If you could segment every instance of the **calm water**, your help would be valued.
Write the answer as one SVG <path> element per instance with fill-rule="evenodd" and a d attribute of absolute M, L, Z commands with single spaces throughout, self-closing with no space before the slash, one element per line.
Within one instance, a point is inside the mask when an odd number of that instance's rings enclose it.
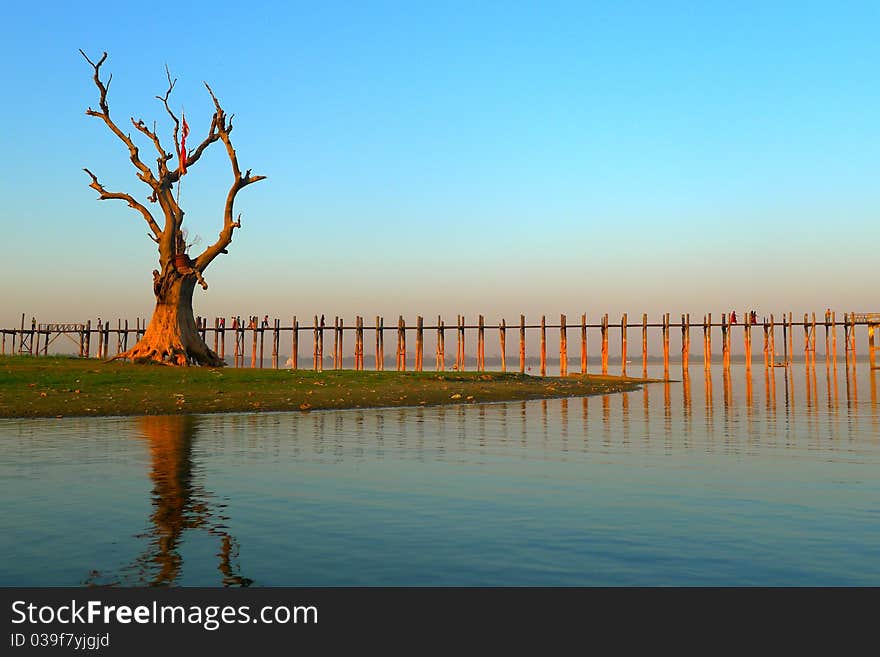
<path fill-rule="evenodd" d="M 716 365 L 710 378 L 692 364 L 688 382 L 650 384 L 642 391 L 591 398 L 437 408 L 365 410 L 306 413 L 0 421 L 0 585 L 595 585 L 880 585 L 880 416 L 877 391 L 879 374 L 860 361 L 854 372 L 840 364 L 829 371 L 821 360 L 814 369 L 796 363 L 789 372 L 753 367 L 751 378 L 736 364 L 727 378 Z"/>

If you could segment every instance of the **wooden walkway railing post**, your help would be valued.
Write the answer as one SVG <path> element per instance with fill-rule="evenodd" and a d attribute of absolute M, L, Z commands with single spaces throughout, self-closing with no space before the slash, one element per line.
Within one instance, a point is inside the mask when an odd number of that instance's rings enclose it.
<path fill-rule="evenodd" d="M 478 362 L 477 367 L 478 371 L 485 371 L 485 343 L 484 320 L 484 315 L 478 315 L 478 339 L 477 360 Z"/>
<path fill-rule="evenodd" d="M 587 374 L 587 329 L 586 314 L 584 313 L 581 317 L 581 374 Z"/>
<path fill-rule="evenodd" d="M 313 371 L 319 371 L 319 329 L 318 316 L 314 314 L 313 342 Z"/>
<path fill-rule="evenodd" d="M 415 370 L 419 372 L 423 371 L 423 316 L 417 316 L 416 341 Z"/>
<path fill-rule="evenodd" d="M 744 350 L 745 366 L 747 371 L 750 371 L 751 367 L 752 350 L 751 345 L 751 330 L 752 326 L 751 319 L 751 313 L 747 312 L 745 316 L 744 339 Z"/>
<path fill-rule="evenodd" d="M 665 313 L 662 318 L 663 357 L 664 375 L 665 380 L 669 378 L 669 362 L 670 328 L 670 313 Z"/>
<path fill-rule="evenodd" d="M 730 349 L 728 317 L 726 313 L 722 313 L 721 320 L 722 342 L 722 366 L 724 371 L 729 370 L 730 363 L 729 359 L 730 355 Z"/>
<path fill-rule="evenodd" d="M 560 376 L 567 376 L 567 362 L 568 358 L 567 353 L 567 337 L 566 316 L 562 313 L 560 316 L 560 344 L 559 348 L 560 352 L 559 354 L 560 360 Z"/>
<path fill-rule="evenodd" d="M 608 375 L 608 315 L 607 313 L 602 317 L 601 324 L 601 369 L 602 375 Z"/>
<path fill-rule="evenodd" d="M 540 349 L 540 374 L 542 377 L 546 376 L 546 320 L 543 314 L 541 318 Z"/>
<path fill-rule="evenodd" d="M 291 370 L 298 370 L 298 340 L 299 326 L 297 317 L 295 314 L 292 318 L 291 357 Z"/>
<path fill-rule="evenodd" d="M 506 372 L 506 322 L 503 318 L 499 326 L 499 342 L 500 348 L 501 368 L 502 372 Z"/>
<path fill-rule="evenodd" d="M 436 360 L 436 371 L 445 371 L 445 325 L 440 315 L 438 315 L 437 322 L 437 337 Z"/>

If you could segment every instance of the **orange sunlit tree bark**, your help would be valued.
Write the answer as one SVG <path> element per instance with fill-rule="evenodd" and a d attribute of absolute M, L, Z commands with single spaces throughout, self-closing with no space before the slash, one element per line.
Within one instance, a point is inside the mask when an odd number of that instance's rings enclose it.
<path fill-rule="evenodd" d="M 90 186 L 98 192 L 100 200 L 116 199 L 124 201 L 143 216 L 150 230 L 148 236 L 159 245 L 159 269 L 153 271 L 153 290 L 156 300 L 155 310 L 142 338 L 135 346 L 115 357 L 139 362 L 155 362 L 182 366 L 192 364 L 222 367 L 223 361 L 205 343 L 198 332 L 192 309 L 192 296 L 197 283 L 207 290 L 203 272 L 218 255 L 226 253 L 235 229 L 240 227 L 240 217 L 234 218 L 234 203 L 239 190 L 266 178 L 261 175 L 252 175 L 250 168 L 242 174 L 230 137 L 233 128 L 231 116 L 227 116 L 210 87 L 205 83 L 215 108 L 207 136 L 193 149 L 181 153 L 181 124 L 168 102 L 176 82 L 168 73 L 168 87 L 164 95 L 156 97 L 163 105 L 173 124 L 174 153 L 165 150 L 154 125 L 152 130 L 141 120 L 129 119 L 134 128 L 149 140 L 157 152 L 155 171 L 145 164 L 131 135 L 123 131 L 111 117 L 107 96 L 112 76 L 101 80 L 101 68 L 107 58 L 107 52 L 95 63 L 80 49 L 81 54 L 94 69 L 94 82 L 99 92 L 98 110 L 88 107 L 85 114 L 102 120 L 110 130 L 127 148 L 138 179 L 149 187 L 148 204 L 159 206 L 161 220 L 157 221 L 150 209 L 130 194 L 107 191 L 91 171 L 84 169 L 91 179 Z M 232 168 L 233 180 L 226 197 L 222 227 L 217 240 L 194 258 L 188 257 L 184 231 L 184 213 L 174 196 L 174 189 L 187 169 L 196 164 L 206 149 L 217 140 L 224 144 Z M 177 167 L 168 166 L 176 157 Z"/>

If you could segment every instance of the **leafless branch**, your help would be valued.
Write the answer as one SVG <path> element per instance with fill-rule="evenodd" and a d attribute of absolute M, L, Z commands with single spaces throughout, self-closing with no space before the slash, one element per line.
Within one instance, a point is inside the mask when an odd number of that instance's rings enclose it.
<path fill-rule="evenodd" d="M 105 51 L 100 60 L 95 64 L 80 48 L 80 52 L 86 60 L 94 69 L 93 79 L 100 93 L 99 102 L 100 111 L 94 110 L 90 107 L 86 110 L 86 115 L 101 118 L 110 129 L 128 148 L 131 162 L 139 170 L 138 177 L 156 191 L 158 183 L 149 167 L 140 160 L 138 148 L 127 134 L 123 133 L 111 118 L 107 101 L 108 89 L 112 74 L 106 85 L 100 78 L 100 68 L 108 57 Z"/>
<path fill-rule="evenodd" d="M 84 167 L 84 171 L 91 177 L 92 181 L 89 186 L 98 192 L 100 200 L 116 199 L 125 201 L 130 207 L 137 210 L 143 215 L 153 234 L 150 238 L 158 243 L 162 235 L 162 232 L 149 210 L 142 204 L 137 201 L 129 194 L 117 192 L 108 192 L 100 183 L 95 175 L 88 169 Z"/>
<path fill-rule="evenodd" d="M 170 107 L 168 101 L 169 97 L 175 86 L 177 79 L 172 80 L 169 68 L 168 69 L 167 63 L 165 69 L 168 82 L 168 88 L 163 96 L 156 96 L 163 104 L 168 114 L 174 123 L 173 138 L 175 149 L 175 153 L 180 153 L 179 135 L 180 123 L 178 119 Z"/>
<path fill-rule="evenodd" d="M 224 252 L 232 240 L 234 229 L 240 227 L 240 214 L 238 220 L 233 220 L 234 210 L 234 201 L 239 191 L 248 185 L 267 178 L 261 175 L 252 176 L 249 168 L 242 177 L 236 154 L 229 135 L 232 129 L 231 117 L 227 122 L 226 115 L 219 102 L 209 85 L 204 83 L 215 105 L 215 117 L 212 123 L 212 132 L 216 127 L 216 133 L 225 146 L 233 172 L 233 182 L 228 192 L 225 206 L 223 227 L 216 242 L 204 250 L 195 261 L 194 268 L 202 272 L 217 255 Z"/>

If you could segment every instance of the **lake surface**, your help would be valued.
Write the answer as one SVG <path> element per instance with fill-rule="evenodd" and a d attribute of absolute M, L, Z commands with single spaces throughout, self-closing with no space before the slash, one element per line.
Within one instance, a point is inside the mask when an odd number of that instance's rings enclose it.
<path fill-rule="evenodd" d="M 877 371 L 860 361 L 855 368 L 827 367 L 820 360 L 814 368 L 795 363 L 791 369 L 733 366 L 728 377 L 716 365 L 709 376 L 692 364 L 687 381 L 649 384 L 642 391 L 586 398 L 446 407 L 295 413 L 0 421 L 0 585 L 311 585 L 880 585 L 880 420 Z"/>

